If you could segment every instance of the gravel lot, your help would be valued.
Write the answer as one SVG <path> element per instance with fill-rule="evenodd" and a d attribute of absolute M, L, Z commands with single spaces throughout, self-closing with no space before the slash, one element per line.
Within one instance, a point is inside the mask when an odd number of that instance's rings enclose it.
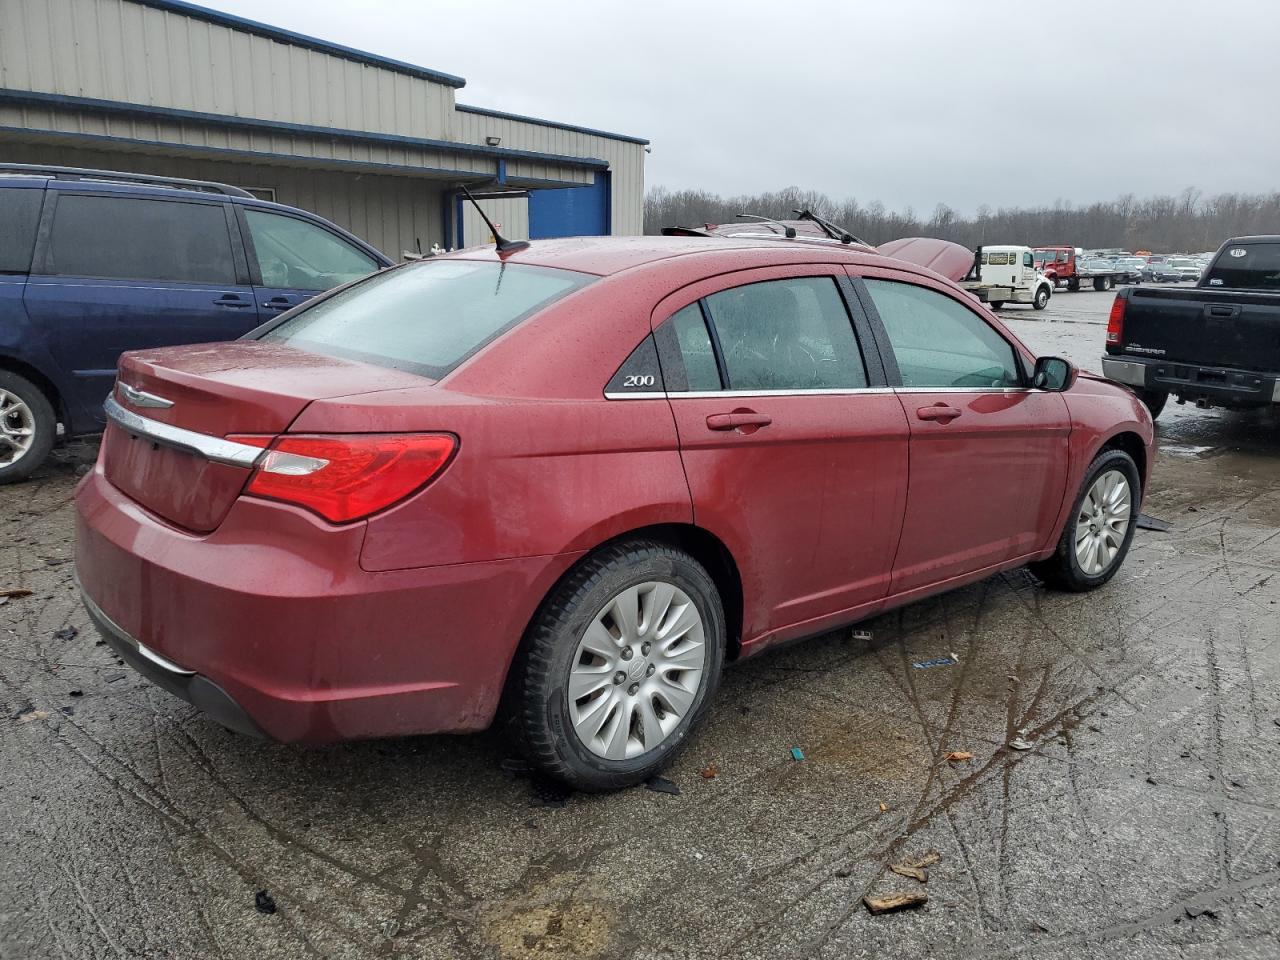
<path fill-rule="evenodd" d="M 1146 512 L 1173 525 L 1167 533 L 1139 531 L 1126 567 L 1108 587 L 1086 597 L 1049 593 L 1020 571 L 863 623 L 871 639 L 831 634 L 730 669 L 707 727 L 669 774 L 680 796 L 637 789 L 612 796 L 559 796 L 510 768 L 500 736 L 419 739 L 300 750 L 233 736 L 119 665 L 95 637 L 73 591 L 72 500 L 75 482 L 97 452 L 94 443 L 72 445 L 29 483 L 0 489 L 0 588 L 34 591 L 0 606 L 0 958 L 523 958 L 1178 957 L 1273 958 L 1280 955 L 1280 425 L 1272 416 L 1169 406 L 1159 423 L 1160 453 Z M 1059 293 L 1045 312 L 1006 307 L 1004 319 L 1031 344 L 1097 369 L 1110 293 Z M 922 889 L 930 895 L 923 909 L 875 918 L 860 903 L 863 893 Z M 932 850 L 941 855 L 924 886 L 887 868 Z M 959 664 L 918 670 L 912 663 L 956 653 Z M 273 897 L 273 915 L 255 909 L 256 892 Z M 946 762 L 948 751 L 972 752 L 971 762 Z M 1007 747 L 1022 729 L 1032 749 Z"/>

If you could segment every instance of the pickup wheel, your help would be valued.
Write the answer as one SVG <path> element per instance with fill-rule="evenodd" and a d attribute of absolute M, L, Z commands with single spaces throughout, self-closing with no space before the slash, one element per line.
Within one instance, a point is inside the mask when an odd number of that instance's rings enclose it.
<path fill-rule="evenodd" d="M 1148 410 L 1153 420 L 1157 418 L 1165 406 L 1169 396 L 1168 392 L 1163 391 L 1145 390 L 1138 390 L 1139 397 Z"/>
<path fill-rule="evenodd" d="M 9 371 L 0 370 L 0 485 L 25 479 L 46 459 L 54 443 L 56 431 L 56 417 L 51 403 L 41 390 L 29 381 Z"/>
<path fill-rule="evenodd" d="M 1052 588 L 1075 592 L 1092 590 L 1108 582 L 1120 567 L 1130 547 L 1136 526 L 1137 506 L 1140 502 L 1141 482 L 1136 465 L 1128 454 L 1118 449 L 1106 449 L 1095 458 L 1085 475 L 1081 490 L 1068 517 L 1054 553 L 1044 560 L 1029 565 L 1032 572 Z"/>
<path fill-rule="evenodd" d="M 1033 308 L 1036 310 L 1044 310 L 1047 306 L 1049 302 L 1051 294 L 1049 287 L 1043 284 L 1036 292 L 1033 302 Z"/>

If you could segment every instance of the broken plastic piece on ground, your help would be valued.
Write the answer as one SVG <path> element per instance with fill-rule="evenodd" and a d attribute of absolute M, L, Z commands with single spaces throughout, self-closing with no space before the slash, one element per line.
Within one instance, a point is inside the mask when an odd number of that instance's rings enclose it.
<path fill-rule="evenodd" d="M 944 760 L 951 762 L 969 761 L 973 759 L 973 753 L 966 751 L 953 751 L 945 755 Z"/>
<path fill-rule="evenodd" d="M 255 908 L 260 912 L 266 914 L 274 914 L 277 908 L 274 900 L 266 890 L 259 890 L 255 896 Z"/>
<path fill-rule="evenodd" d="M 394 919 L 389 919 L 383 921 L 380 925 L 380 929 L 383 935 L 388 938 L 395 937 L 400 929 L 400 924 L 398 920 Z"/>
<path fill-rule="evenodd" d="M 49 714 L 44 710 L 40 710 L 28 707 L 15 716 L 17 722 L 23 724 L 47 718 Z"/>
<path fill-rule="evenodd" d="M 920 906 L 928 902 L 928 894 L 922 891 L 897 891 L 881 896 L 865 895 L 863 900 L 869 911 L 873 914 L 881 914 Z"/>
<path fill-rule="evenodd" d="M 53 639 L 64 641 L 74 640 L 78 636 L 79 632 L 77 628 L 72 625 L 54 632 Z"/>
<path fill-rule="evenodd" d="M 924 660 L 913 663 L 913 667 L 917 669 L 923 669 L 940 666 L 954 665 L 959 662 L 955 655 L 951 654 L 952 655 Z"/>
<path fill-rule="evenodd" d="M 1145 514 L 1139 514 L 1135 525 L 1137 529 L 1148 530 L 1160 532 L 1168 532 L 1171 528 L 1171 524 L 1165 521 L 1150 516 Z"/>
<path fill-rule="evenodd" d="M 1015 750 L 1024 751 L 1033 749 L 1034 744 L 1023 737 L 1019 736 L 1009 742 L 1009 747 Z"/>
<path fill-rule="evenodd" d="M 871 630 L 855 629 L 851 631 L 851 639 L 856 640 L 871 640 L 873 636 Z"/>
<path fill-rule="evenodd" d="M 897 875 L 916 880 L 922 883 L 927 883 L 928 879 L 928 873 L 926 868 L 906 863 L 890 864 L 889 869 Z"/>
<path fill-rule="evenodd" d="M 700 770 L 700 776 L 705 779 L 712 779 L 718 776 L 718 767 L 716 763 L 712 762 L 706 767 Z"/>
<path fill-rule="evenodd" d="M 803 753 L 799 747 L 792 747 L 790 752 L 793 760 L 799 761 L 803 761 L 805 758 Z"/>
<path fill-rule="evenodd" d="M 914 859 L 903 859 L 902 863 L 907 866 L 919 868 L 926 868 L 939 862 L 941 858 L 940 854 L 935 850 L 931 849 L 922 856 Z"/>
<path fill-rule="evenodd" d="M 884 802 L 880 802 L 879 805 L 880 812 L 884 813 L 888 811 L 888 807 Z"/>
<path fill-rule="evenodd" d="M 680 795 L 681 791 L 678 785 L 670 780 L 660 776 L 653 776 L 645 782 L 646 788 L 652 791 L 672 795 Z"/>

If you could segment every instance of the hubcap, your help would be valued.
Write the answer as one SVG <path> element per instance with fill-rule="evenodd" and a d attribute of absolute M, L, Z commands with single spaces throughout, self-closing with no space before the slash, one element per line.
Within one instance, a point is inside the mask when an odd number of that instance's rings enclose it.
<path fill-rule="evenodd" d="M 627 588 L 608 601 L 589 626 L 579 643 L 568 677 L 567 696 L 570 719 L 578 738 L 593 754 L 611 760 L 629 759 L 653 750 L 670 735 L 692 708 L 702 680 L 706 659 L 704 624 L 696 605 L 683 590 L 667 582 L 651 581 Z"/>
<path fill-rule="evenodd" d="M 34 442 L 35 434 L 34 416 L 26 403 L 17 395 L 0 388 L 0 466 L 8 466 L 14 464 L 28 452 Z"/>
<path fill-rule="evenodd" d="M 1096 577 L 1108 570 L 1115 561 L 1126 536 L 1131 516 L 1131 494 L 1128 479 L 1118 470 L 1108 470 L 1101 474 L 1090 488 L 1081 505 L 1077 520 L 1075 548 L 1078 564 L 1085 573 Z"/>

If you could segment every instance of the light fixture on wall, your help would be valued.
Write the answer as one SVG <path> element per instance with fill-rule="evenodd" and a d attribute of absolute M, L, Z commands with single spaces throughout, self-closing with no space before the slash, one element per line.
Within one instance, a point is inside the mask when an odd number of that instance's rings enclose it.
<path fill-rule="evenodd" d="M 486 136 L 485 141 L 487 145 L 494 147 L 498 146 L 501 142 L 501 138 L 497 136 Z"/>

